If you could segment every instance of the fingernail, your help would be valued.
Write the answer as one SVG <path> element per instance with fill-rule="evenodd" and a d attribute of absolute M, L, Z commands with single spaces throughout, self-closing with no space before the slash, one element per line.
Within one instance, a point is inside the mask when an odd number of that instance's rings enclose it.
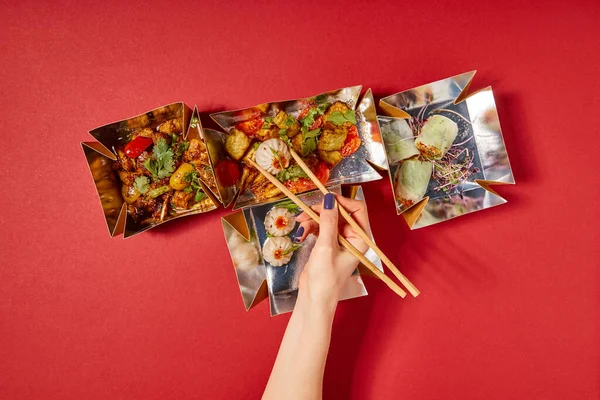
<path fill-rule="evenodd" d="M 300 226 L 296 232 L 294 236 L 294 242 L 299 243 L 302 236 L 305 230 L 303 226 Z"/>
<path fill-rule="evenodd" d="M 331 193 L 329 193 L 325 195 L 324 200 L 324 208 L 328 210 L 330 210 L 334 208 L 335 202 L 335 198 L 333 194 Z"/>

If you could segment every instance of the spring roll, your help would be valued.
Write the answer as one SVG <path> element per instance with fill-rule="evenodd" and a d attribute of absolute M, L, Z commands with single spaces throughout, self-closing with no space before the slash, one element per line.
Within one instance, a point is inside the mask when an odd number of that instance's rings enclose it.
<path fill-rule="evenodd" d="M 401 166 L 396 171 L 394 181 L 396 199 L 401 203 L 404 208 L 411 206 L 423 198 L 426 192 L 433 169 L 433 163 L 429 161 L 420 161 L 416 159 L 410 159 L 402 162 Z"/>
<path fill-rule="evenodd" d="M 458 127 L 456 123 L 449 118 L 439 115 L 435 115 L 427 119 L 421 129 L 421 132 L 415 141 L 416 146 L 424 157 L 435 160 L 443 157 L 452 145 L 458 133 Z"/>
<path fill-rule="evenodd" d="M 406 159 L 420 154 L 415 144 L 413 133 L 406 120 L 398 119 L 381 126 L 382 137 L 384 141 L 389 163 L 394 164 Z"/>

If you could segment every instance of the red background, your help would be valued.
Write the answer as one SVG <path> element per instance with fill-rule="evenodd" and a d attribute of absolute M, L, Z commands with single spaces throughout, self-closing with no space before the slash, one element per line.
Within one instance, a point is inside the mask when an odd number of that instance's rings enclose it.
<path fill-rule="evenodd" d="M 183 219 L 128 240 L 109 238 L 79 142 L 89 140 L 87 130 L 179 99 L 206 112 L 250 106 L 265 101 L 301 97 L 357 83 L 372 88 L 378 97 L 477 68 L 472 90 L 492 84 L 517 185 L 498 188 L 509 204 L 411 233 L 395 212 L 387 179 L 364 185 L 376 241 L 422 291 L 421 297 L 401 300 L 378 281 L 366 281 L 371 296 L 339 304 L 325 377 L 325 398 L 380 399 L 592 399 L 600 397 L 599 274 L 598 150 L 600 2 L 537 2 L 507 1 L 469 4 L 456 2 L 263 2 L 144 2 L 136 8 L 127 2 L 106 0 L 98 3 L 45 1 L 1 2 L 1 161 L 0 398 L 11 399 L 254 399 L 261 395 L 289 316 L 270 318 L 267 302 L 245 313 L 221 231 L 221 211 Z"/>

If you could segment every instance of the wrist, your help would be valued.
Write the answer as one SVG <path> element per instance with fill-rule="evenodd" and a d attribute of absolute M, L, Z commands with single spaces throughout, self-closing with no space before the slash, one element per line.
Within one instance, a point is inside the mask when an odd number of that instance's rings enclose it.
<path fill-rule="evenodd" d="M 338 296 L 329 296 L 316 298 L 307 294 L 300 289 L 295 307 L 295 309 L 299 310 L 303 315 L 311 317 L 324 318 L 333 320 L 338 301 Z"/>

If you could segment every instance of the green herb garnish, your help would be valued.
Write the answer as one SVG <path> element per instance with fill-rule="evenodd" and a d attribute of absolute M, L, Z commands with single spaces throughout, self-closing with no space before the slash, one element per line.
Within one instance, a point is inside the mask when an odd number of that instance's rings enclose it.
<path fill-rule="evenodd" d="M 176 149 L 175 152 L 175 158 L 178 159 L 183 155 L 183 153 L 187 151 L 190 145 L 190 143 L 185 141 L 178 144 Z"/>
<path fill-rule="evenodd" d="M 283 182 L 294 179 L 303 178 L 309 178 L 299 165 L 295 164 L 286 169 L 282 169 L 276 176 L 279 181 Z"/>
<path fill-rule="evenodd" d="M 331 103 L 324 102 L 326 103 L 322 103 L 317 107 L 318 109 L 320 114 L 322 114 L 329 108 L 330 104 Z"/>
<path fill-rule="evenodd" d="M 305 156 L 317 149 L 317 138 L 321 132 L 320 128 L 313 130 L 309 131 L 307 127 L 303 126 L 301 130 L 303 138 L 302 145 L 301 144 L 302 155 Z"/>
<path fill-rule="evenodd" d="M 285 120 L 285 125 L 289 127 L 293 126 L 296 122 L 296 120 L 293 116 L 289 115 L 288 114 L 286 121 Z"/>
<path fill-rule="evenodd" d="M 206 198 L 208 196 L 204 192 L 203 188 L 200 182 L 199 177 L 198 171 L 192 171 L 185 174 L 182 181 L 189 183 L 191 185 L 182 190 L 187 193 L 191 193 L 196 192 L 194 199 L 195 204 L 196 203 Z"/>
<path fill-rule="evenodd" d="M 152 174 L 154 179 L 163 179 L 170 176 L 175 170 L 174 159 L 174 155 L 173 151 L 169 146 L 164 138 L 160 138 L 157 142 L 153 149 L 152 158 L 148 158 L 143 164 L 146 169 Z"/>
<path fill-rule="evenodd" d="M 309 128 L 313 125 L 315 121 L 315 117 L 319 112 L 318 108 L 313 108 L 308 111 L 308 112 L 306 116 L 301 120 L 302 127 L 305 128 Z"/>
<path fill-rule="evenodd" d="M 138 192 L 142 194 L 146 194 L 147 193 L 149 189 L 150 181 L 148 177 L 144 176 L 139 176 L 135 178 L 133 185 L 134 189 L 138 191 Z"/>
<path fill-rule="evenodd" d="M 356 122 L 357 123 L 356 119 L 356 115 L 354 110 L 346 110 L 343 114 L 339 111 L 334 112 L 328 116 L 327 121 L 339 126 L 344 124 L 345 122 L 349 122 L 356 126 Z"/>

